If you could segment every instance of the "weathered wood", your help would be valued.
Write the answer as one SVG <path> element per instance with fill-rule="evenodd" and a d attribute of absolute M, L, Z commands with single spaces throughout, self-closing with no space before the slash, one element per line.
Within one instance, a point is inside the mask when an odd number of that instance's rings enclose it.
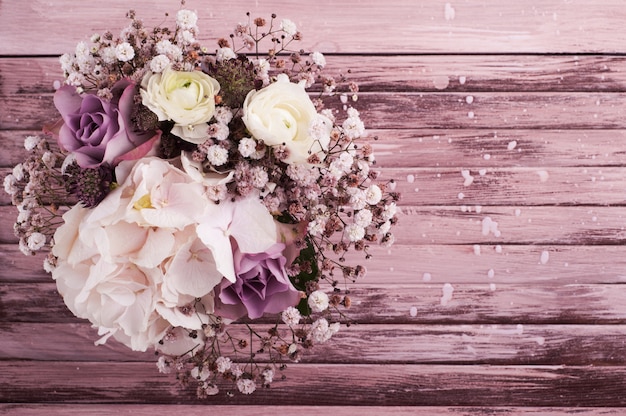
<path fill-rule="evenodd" d="M 502 254 L 494 251 L 490 254 L 476 255 L 474 245 L 445 245 L 407 246 L 399 244 L 390 249 L 378 247 L 371 248 L 372 259 L 365 261 L 362 253 L 349 253 L 345 259 L 352 264 L 363 264 L 368 270 L 368 276 L 358 282 L 365 284 L 412 284 L 424 281 L 424 274 L 428 274 L 432 282 L 456 284 L 466 283 L 485 284 L 487 290 L 490 283 L 523 283 L 535 285 L 541 283 L 565 284 L 626 283 L 626 246 L 604 246 L 516 245 L 502 246 Z M 43 256 L 24 256 L 15 245 L 0 245 L 0 283 L 46 282 L 51 278 L 40 268 L 43 261 Z"/>
<path fill-rule="evenodd" d="M 363 262 L 361 253 L 350 253 L 348 261 L 365 263 L 368 276 L 349 286 L 353 303 L 346 316 L 355 323 L 286 371 L 287 378 L 251 396 L 221 394 L 203 401 L 176 388 L 173 377 L 157 374 L 152 353 L 135 353 L 114 342 L 95 348 L 96 331 L 69 312 L 49 275 L 40 270 L 43 256 L 27 257 L 19 252 L 11 227 L 17 213 L 0 190 L 0 397 L 0 414 L 180 414 L 233 413 L 363 414 L 494 415 L 626 414 L 626 355 L 624 347 L 626 314 L 626 239 L 624 207 L 626 203 L 626 51 L 625 10 L 621 0 L 586 0 L 423 2 L 396 0 L 391 2 L 331 1 L 286 4 L 275 0 L 210 7 L 200 0 L 187 0 L 187 6 L 200 12 L 201 38 L 211 50 L 217 38 L 227 36 L 235 23 L 246 20 L 245 12 L 268 17 L 271 12 L 294 20 L 305 35 L 300 47 L 326 52 L 330 75 L 350 68 L 349 78 L 361 86 L 357 106 L 370 132 L 382 180 L 392 178 L 403 195 L 394 248 L 372 248 L 373 259 Z M 23 157 L 22 139 L 58 117 L 51 102 L 55 81 L 62 81 L 57 55 L 71 50 L 95 30 L 121 30 L 128 2 L 112 0 L 105 3 L 27 0 L 0 3 L 0 179 Z M 132 5 L 149 26 L 175 20 L 163 14 L 176 11 L 178 4 L 138 0 Z"/>
<path fill-rule="evenodd" d="M 560 365 L 626 365 L 626 352 L 623 347 L 624 325 L 439 325 L 376 325 L 358 324 L 341 330 L 332 338 L 332 342 L 317 346 L 309 353 L 303 353 L 301 363 L 315 363 L 352 364 L 357 356 L 359 363 L 368 364 L 474 364 L 543 365 L 553 364 L 556 356 Z M 0 346 L 0 360 L 73 361 L 113 361 L 117 362 L 140 361 L 156 362 L 153 352 L 135 352 L 111 339 L 104 346 L 93 346 L 98 337 L 97 332 L 88 323 L 74 324 L 61 324 L 9 323 L 0 325 L 0 336 L 8 338 Z M 233 325 L 228 332 L 237 339 L 245 339 L 249 336 L 246 328 Z M 262 324 L 258 331 L 264 332 Z"/>
<path fill-rule="evenodd" d="M 405 129 L 401 130 L 381 129 L 370 129 L 367 137 L 362 139 L 361 143 L 371 143 L 379 167 L 418 167 L 455 168 L 462 169 L 473 168 L 472 176 L 477 176 L 480 169 L 506 167 L 535 167 L 539 169 L 549 167 L 599 167 L 626 166 L 626 153 L 619 145 L 626 140 L 626 130 L 586 130 L 540 130 L 495 129 L 491 131 L 484 129 Z M 5 150 L 0 154 L 0 167 L 11 167 L 22 161 L 26 153 L 23 146 L 25 136 L 37 134 L 41 130 L 0 130 L 0 140 Z M 492 156 L 486 160 L 485 154 Z M 49 142 L 54 146 L 54 139 Z"/>
<path fill-rule="evenodd" d="M 336 76 L 340 73 L 358 84 L 361 92 L 383 91 L 390 92 L 431 92 L 444 90 L 448 92 L 509 92 L 513 91 L 540 92 L 626 92 L 626 58 L 622 56 L 602 55 L 549 55 L 545 56 L 525 55 L 494 56 L 490 55 L 415 55 L 364 56 L 360 55 L 326 55 L 327 65 L 323 72 Z M 0 95 L 53 93 L 55 82 L 63 82 L 63 76 L 58 58 L 15 58 L 0 59 L 0 72 L 3 82 L 0 86 Z M 346 74 L 346 68 L 351 72 Z"/>
<path fill-rule="evenodd" d="M 273 386 L 246 397 L 236 392 L 233 398 L 224 393 L 202 400 L 195 399 L 195 392 L 181 391 L 174 386 L 171 376 L 159 374 L 153 363 L 119 363 L 2 361 L 0 370 L 4 376 L 0 383 L 4 402 L 18 403 L 137 404 L 202 404 L 275 405 L 318 405 L 322 401 L 328 406 L 500 406 L 505 402 L 508 406 L 601 407 L 626 407 L 626 398 L 621 394 L 626 385 L 626 368 L 622 366 L 601 367 L 553 365 L 549 366 L 431 365 L 370 364 L 364 365 L 292 364 L 286 370 L 286 380 L 276 380 Z"/>
<path fill-rule="evenodd" d="M 461 210 L 463 206 L 513 206 L 522 210 L 526 207 L 539 205 L 556 206 L 560 205 L 621 206 L 626 203 L 626 195 L 622 193 L 623 179 L 626 175 L 626 167 L 553 167 L 475 168 L 468 159 L 466 166 L 454 168 L 380 168 L 380 181 L 396 181 L 395 190 L 401 193 L 401 205 L 420 206 L 446 205 L 457 207 Z M 471 185 L 466 186 L 461 170 L 466 170 L 474 179 Z M 0 192 L 0 205 L 9 205 L 11 200 L 8 194 Z M 10 168 L 0 168 L 0 178 L 11 172 Z"/>
<path fill-rule="evenodd" d="M 403 324 L 407 325 L 440 324 L 460 325 L 464 324 L 501 325 L 534 324 L 573 324 L 602 325 L 623 323 L 626 318 L 626 293 L 620 285 L 610 284 L 560 284 L 497 283 L 455 284 L 452 299 L 442 304 L 443 283 L 438 281 L 398 285 L 387 282 L 382 276 L 372 276 L 359 283 L 350 286 L 350 294 L 353 304 L 346 312 L 346 319 L 358 324 Z M 51 279 L 42 283 L 13 283 L 0 285 L 0 323 L 77 323 L 86 322 L 75 317 L 66 307 L 56 289 L 56 284 Z M 269 317 L 265 322 L 273 322 Z"/>
<path fill-rule="evenodd" d="M 459 206 L 516 205 L 521 209 L 525 206 L 544 205 L 623 205 L 626 199 L 624 194 L 620 192 L 626 172 L 625 167 L 594 167 L 558 168 L 547 167 L 491 168 L 473 168 L 469 159 L 464 169 L 434 168 L 380 169 L 382 179 L 388 180 L 392 179 L 397 183 L 396 190 L 402 194 L 402 205 L 418 205 L 422 204 Z M 467 169 L 469 174 L 475 178 L 472 184 L 466 186 L 462 171 Z M 485 151 L 483 155 L 492 155 Z"/>
<path fill-rule="evenodd" d="M 583 0 L 573 0 L 566 3 L 556 0 L 538 2 L 534 0 L 519 1 L 514 4 L 504 0 L 489 3 L 471 2 L 425 2 L 418 5 L 408 0 L 395 0 L 391 2 L 360 2 L 352 0 L 339 3 L 326 0 L 305 4 L 269 0 L 252 4 L 245 2 L 233 2 L 226 7 L 213 6 L 209 8 L 200 0 L 188 0 L 186 7 L 199 11 L 200 40 L 211 48 L 215 47 L 217 38 L 228 37 L 236 23 L 247 21 L 245 12 L 251 12 L 253 17 L 269 17 L 271 13 L 294 20 L 305 36 L 301 46 L 328 52 L 365 52 L 388 53 L 400 52 L 471 53 L 619 52 L 624 51 L 622 26 L 624 10 L 619 0 L 601 0 L 591 4 Z M 0 11 L 3 42 L 0 54 L 59 54 L 74 48 L 75 44 L 95 32 L 110 30 L 116 33 L 128 23 L 124 17 L 130 7 L 134 8 L 149 28 L 164 22 L 173 26 L 173 17 L 164 20 L 165 12 L 175 13 L 178 8 L 175 3 L 159 3 L 143 0 L 129 3 L 121 0 L 114 0 L 103 3 L 77 3 L 70 0 L 59 0 L 52 2 L 3 2 Z M 32 25 L 36 20 L 39 30 L 22 30 Z"/>
<path fill-rule="evenodd" d="M 161 414 L 172 414 L 192 416 L 206 416 L 208 412 L 219 414 L 235 414 L 242 412 L 259 416 L 281 413 L 296 414 L 303 416 L 317 416 L 324 413 L 340 416 L 353 416 L 356 408 L 348 406 L 310 406 L 248 405 L 244 407 L 236 405 L 105 405 L 95 404 L 91 405 L 71 404 L 14 404 L 0 404 L 0 412 L 5 412 L 14 416 L 36 416 L 40 415 L 51 416 L 57 415 L 68 416 L 87 416 L 107 414 L 130 414 L 138 416 L 151 416 Z M 626 408 L 610 408 L 602 407 L 588 408 L 572 407 L 568 408 L 560 407 L 549 408 L 535 407 L 490 407 L 482 406 L 444 407 L 422 406 L 358 406 L 359 415 L 369 416 L 390 415 L 394 416 L 422 414 L 432 416 L 494 416 L 503 415 L 552 416 L 574 415 L 579 416 L 620 415 L 626 413 Z"/>
<path fill-rule="evenodd" d="M 368 128 L 377 129 L 393 127 L 401 129 L 418 128 L 436 128 L 457 129 L 461 128 L 504 129 L 514 126 L 518 129 L 591 129 L 595 128 L 622 129 L 626 127 L 625 115 L 626 93 L 560 93 L 544 92 L 512 93 L 490 93 L 480 92 L 472 93 L 473 102 L 467 103 L 467 93 L 429 92 L 425 93 L 366 93 L 360 94 L 357 106 Z M 25 94 L 5 97 L 0 103 L 0 129 L 39 129 L 44 122 L 54 121 L 59 117 L 53 104 L 51 94 Z M 335 99 L 336 106 L 341 106 L 340 101 Z"/>
<path fill-rule="evenodd" d="M 477 255 L 495 251 L 494 244 L 504 245 L 511 244 L 604 245 L 618 245 L 626 242 L 626 214 L 622 206 L 611 207 L 601 206 L 529 206 L 491 206 L 473 205 L 451 206 L 402 206 L 399 218 L 401 226 L 393 230 L 397 243 L 406 245 L 447 244 L 468 244 L 487 245 L 476 249 Z M 18 242 L 12 230 L 18 211 L 14 206 L 0 206 L 0 243 L 9 244 Z M 498 229 L 502 233 L 496 239 L 492 233 L 485 235 L 482 231 L 482 222 L 487 217 L 498 223 Z"/>

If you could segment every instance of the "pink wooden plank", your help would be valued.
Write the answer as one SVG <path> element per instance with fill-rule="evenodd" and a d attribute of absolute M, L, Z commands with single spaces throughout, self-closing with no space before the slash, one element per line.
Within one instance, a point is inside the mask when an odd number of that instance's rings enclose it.
<path fill-rule="evenodd" d="M 448 416 L 497 416 L 501 415 L 510 416 L 511 414 L 529 416 L 557 416 L 570 415 L 585 416 L 622 415 L 626 412 L 626 408 L 620 408 L 594 407 L 590 408 L 570 407 L 559 407 L 547 408 L 543 407 L 479 406 L 446 407 L 422 406 L 360 406 L 356 409 L 349 406 L 326 406 L 322 405 L 308 406 L 249 405 L 244 407 L 235 405 L 135 405 L 112 405 L 94 404 L 90 405 L 72 404 L 0 404 L 0 410 L 15 416 L 37 416 L 41 415 L 50 416 L 59 415 L 66 416 L 92 416 L 106 414 L 130 414 L 138 416 L 152 416 L 156 414 L 177 414 L 191 416 L 206 416 L 208 411 L 218 414 L 237 414 L 243 412 L 256 416 L 273 415 L 280 413 L 295 414 L 303 416 L 318 416 L 322 414 L 330 414 L 338 416 L 353 416 L 357 410 L 359 415 L 370 415 L 374 416 L 385 415 L 395 416 L 408 415 Z"/>
<path fill-rule="evenodd" d="M 272 387 L 247 396 L 236 393 L 234 397 L 228 397 L 224 390 L 220 395 L 201 400 L 194 398 L 195 392 L 180 391 L 174 384 L 170 376 L 158 373 L 153 363 L 101 363 L 1 361 L 0 368 L 4 377 L 0 381 L 4 402 L 17 403 L 133 404 L 200 404 L 279 405 L 317 406 L 323 403 L 327 406 L 495 406 L 568 407 L 626 407 L 626 399 L 622 393 L 625 386 L 626 368 L 621 366 L 604 367 L 551 365 L 547 366 L 437 365 L 367 364 L 361 365 L 295 364 L 287 367 L 285 380 L 277 380 Z"/>
<path fill-rule="evenodd" d="M 200 12 L 201 40 L 213 49 L 217 38 L 228 36 L 235 24 L 246 20 L 245 13 L 268 18 L 271 13 L 294 20 L 306 36 L 302 46 L 328 52 L 356 53 L 365 52 L 457 52 L 487 53 L 496 52 L 534 53 L 557 52 L 624 52 L 623 33 L 624 8 L 620 0 L 601 0 L 591 4 L 585 0 L 549 1 L 524 0 L 513 3 L 505 0 L 497 0 L 487 4 L 480 2 L 422 2 L 418 4 L 409 0 L 396 0 L 389 2 L 347 0 L 340 3 L 324 0 L 308 3 L 288 3 L 276 0 L 268 0 L 251 4 L 247 2 L 232 2 L 225 6 L 214 5 L 209 7 L 201 0 L 187 0 L 187 7 Z M 69 0 L 43 1 L 29 0 L 20 2 L 3 2 L 0 14 L 3 41 L 0 54 L 59 54 L 73 49 L 78 41 L 106 29 L 116 32 L 126 24 L 124 17 L 129 6 L 135 8 L 149 27 L 163 22 L 165 13 L 177 11 L 177 4 L 138 0 L 131 4 L 122 0 L 112 0 L 105 3 L 79 3 Z M 26 30 L 33 22 L 37 22 L 37 30 Z"/>
<path fill-rule="evenodd" d="M 626 365 L 626 352 L 623 348 L 624 325 L 546 325 L 524 324 L 466 324 L 462 325 L 444 324 L 425 325 L 416 323 L 411 325 L 386 324 L 380 325 L 360 324 L 344 327 L 327 343 L 315 347 L 302 355 L 301 363 L 336 364 L 437 364 L 548 365 L 554 363 L 554 357 L 559 357 L 559 364 L 571 366 L 594 365 Z M 95 346 L 94 342 L 98 339 L 97 331 L 87 323 L 71 324 L 0 323 L 0 335 L 8 337 L 0 346 L 0 360 L 8 360 L 121 362 L 142 361 L 155 363 L 156 359 L 152 350 L 144 353 L 133 351 L 111 339 L 101 346 Z M 234 325 L 228 331 L 236 339 L 248 339 L 249 333 L 245 327 Z M 256 325 L 257 330 L 263 333 L 271 325 Z M 261 362 L 268 357 L 258 356 Z"/>
<path fill-rule="evenodd" d="M 526 282 L 516 283 L 497 283 L 486 281 L 482 283 L 454 283 L 452 299 L 442 304 L 444 282 L 436 275 L 431 277 L 432 281 L 400 285 L 391 283 L 382 276 L 369 276 L 360 283 L 350 286 L 352 305 L 346 312 L 346 319 L 361 324 L 402 324 L 406 325 L 435 324 L 459 325 L 464 324 L 523 324 L 571 324 L 604 325 L 622 323 L 626 316 L 626 292 L 620 289 L 620 285 L 593 283 L 567 284 Z M 85 322 L 72 315 L 57 292 L 55 283 L 49 279 L 43 283 L 13 283 L 0 285 L 0 295 L 3 307 L 0 323 L 39 323 L 44 324 Z M 269 317 L 262 322 L 273 323 L 275 318 Z"/>

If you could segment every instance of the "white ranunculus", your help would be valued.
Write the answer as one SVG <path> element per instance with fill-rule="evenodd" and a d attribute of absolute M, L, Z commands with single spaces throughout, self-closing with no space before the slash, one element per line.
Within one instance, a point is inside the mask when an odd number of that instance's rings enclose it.
<path fill-rule="evenodd" d="M 332 127 L 332 122 L 322 115 L 318 114 L 313 103 L 303 87 L 290 81 L 286 75 L 281 75 L 276 82 L 258 91 L 251 91 L 247 96 L 243 105 L 243 120 L 248 130 L 255 139 L 263 141 L 266 145 L 271 146 L 285 145 L 290 153 L 285 163 L 306 163 L 310 155 L 316 153 L 325 153 L 328 149 Z"/>
<path fill-rule="evenodd" d="M 142 103 L 157 115 L 160 121 L 170 120 L 175 123 L 173 133 L 192 143 L 202 143 L 207 137 L 205 124 L 213 117 L 215 110 L 215 95 L 220 91 L 220 86 L 217 80 L 200 71 L 176 71 L 167 66 L 161 73 L 148 72 L 143 78 L 141 88 Z"/>

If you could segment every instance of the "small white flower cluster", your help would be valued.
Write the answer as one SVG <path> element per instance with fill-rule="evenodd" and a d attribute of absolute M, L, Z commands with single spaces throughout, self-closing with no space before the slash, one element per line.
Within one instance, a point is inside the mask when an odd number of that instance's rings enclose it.
<path fill-rule="evenodd" d="M 59 194 L 59 189 L 63 189 L 64 182 L 61 171 L 62 155 L 51 149 L 47 141 L 39 136 L 27 136 L 24 142 L 25 149 L 29 152 L 29 156 L 21 163 L 16 164 L 11 173 L 5 176 L 3 182 L 5 192 L 11 196 L 12 203 L 18 210 L 18 215 L 14 227 L 14 233 L 19 239 L 19 247 L 21 252 L 26 255 L 32 255 L 48 246 L 56 229 L 53 224 L 55 217 L 59 215 L 57 211 L 68 196 L 64 193 Z M 54 267 L 54 258 L 50 256 L 44 260 L 44 267 L 47 271 Z M 42 201 L 50 202 L 50 206 L 44 205 Z"/>
<path fill-rule="evenodd" d="M 60 57 L 61 67 L 65 74 L 67 84 L 75 86 L 80 90 L 97 89 L 99 96 L 107 97 L 111 86 L 124 76 L 130 76 L 134 81 L 139 82 L 147 69 L 155 73 L 159 73 L 171 66 L 189 71 L 197 66 L 200 53 L 205 52 L 196 41 L 198 31 L 197 22 L 197 15 L 193 10 L 178 10 L 176 17 L 176 29 L 172 32 L 158 28 L 153 31 L 145 28 L 141 20 L 137 19 L 133 11 L 128 12 L 128 17 L 132 20 L 130 25 L 121 32 L 120 37 L 116 38 L 110 32 L 92 35 L 88 42 L 80 41 L 72 54 L 66 53 Z"/>

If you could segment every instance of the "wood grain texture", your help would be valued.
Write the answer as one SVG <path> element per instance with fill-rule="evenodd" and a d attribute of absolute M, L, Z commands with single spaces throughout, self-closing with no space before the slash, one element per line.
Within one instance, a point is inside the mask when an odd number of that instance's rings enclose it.
<path fill-rule="evenodd" d="M 110 362 L 106 363 L 56 361 L 43 365 L 39 362 L 2 361 L 0 369 L 5 377 L 0 382 L 4 401 L 12 403 L 30 403 L 35 397 L 39 403 L 116 404 L 203 404 L 274 405 L 299 405 L 318 406 L 322 399 L 325 406 L 500 406 L 504 403 L 509 406 L 606 407 L 626 407 L 626 399 L 621 393 L 625 386 L 626 367 L 612 366 L 611 371 L 595 366 L 506 366 L 484 365 L 362 364 L 343 365 L 335 364 L 295 364 L 289 366 L 286 379 L 256 395 L 227 397 L 226 392 L 201 401 L 195 398 L 195 392 L 185 392 L 173 385 L 171 378 L 155 371 L 153 363 Z M 343 388 L 338 388 L 337 376 L 343 380 Z M 63 378 L 59 374 L 72 375 Z M 344 394 L 347 388 L 351 394 Z"/>
<path fill-rule="evenodd" d="M 375 416 L 382 415 L 400 416 L 421 414 L 432 416 L 496 416 L 500 415 L 553 416 L 573 415 L 582 416 L 621 415 L 626 412 L 626 408 L 617 408 L 595 407 L 586 408 L 574 407 L 556 407 L 552 408 L 536 407 L 493 406 L 495 407 L 477 406 L 438 407 L 432 406 L 358 406 L 359 415 Z M 0 411 L 16 416 L 62 415 L 75 416 L 92 416 L 105 414 L 130 414 L 140 416 L 152 416 L 156 414 L 184 414 L 190 416 L 206 416 L 208 408 L 204 405 L 114 405 L 49 404 L 0 404 Z M 317 416 L 323 413 L 327 413 L 338 416 L 353 416 L 356 408 L 348 406 L 278 406 L 248 405 L 244 407 L 236 405 L 218 405 L 211 408 L 211 412 L 218 414 L 236 414 L 240 412 L 257 416 L 272 415 L 283 412 L 305 416 Z"/>
<path fill-rule="evenodd" d="M 414 93 L 385 93 L 360 93 L 358 104 L 359 111 L 368 115 L 367 122 L 368 128 L 379 129 L 392 126 L 397 129 L 428 128 L 467 129 L 471 128 L 488 129 L 507 129 L 513 126 L 522 129 L 623 129 L 626 125 L 626 93 L 576 93 L 529 92 L 491 93 L 477 92 L 472 94 L 472 104 L 467 103 L 467 93 L 438 92 Z M 8 95 L 0 104 L 0 128 L 5 130 L 20 129 L 38 129 L 42 120 L 55 121 L 58 116 L 53 106 L 51 94 Z M 395 113 L 397 117 L 390 124 L 389 113 Z M 337 97 L 333 102 L 336 108 L 342 104 Z"/>
<path fill-rule="evenodd" d="M 425 282 L 409 284 L 392 284 L 381 279 L 378 284 L 369 279 L 351 288 L 353 303 L 345 318 L 357 324 L 405 324 L 409 325 L 440 324 L 460 325 L 465 324 L 493 325 L 557 324 L 595 325 L 622 324 L 626 309 L 626 295 L 619 285 L 613 284 L 587 283 L 560 285 L 562 284 L 495 283 L 491 282 L 455 284 L 453 298 L 445 304 L 441 304 L 443 282 Z M 4 283 L 0 285 L 0 297 L 2 301 L 0 312 L 0 324 L 29 323 L 44 324 L 85 322 L 69 313 L 57 291 L 55 282 L 39 283 Z M 267 322 L 274 322 L 274 318 L 268 318 Z"/>
<path fill-rule="evenodd" d="M 338 333 L 332 343 L 317 347 L 316 354 L 305 354 L 301 363 L 336 364 L 353 365 L 355 358 L 354 345 L 359 345 L 359 364 L 438 364 L 475 365 L 479 364 L 502 365 L 553 365 L 557 356 L 560 365 L 575 366 L 593 365 L 597 366 L 626 365 L 623 336 L 625 327 L 621 325 L 544 325 L 500 324 L 430 325 L 405 323 L 380 325 L 356 324 Z M 0 360 L 58 361 L 147 362 L 154 365 L 154 354 L 135 352 L 114 341 L 109 341 L 103 346 L 94 346 L 94 340 L 98 338 L 97 331 L 87 323 L 74 324 L 0 323 L 0 335 L 8 339 L 0 347 Z M 228 332 L 236 339 L 246 339 L 249 335 L 246 328 L 234 325 Z M 55 339 L 64 339 L 64 344 L 48 342 Z M 260 332 L 266 331 L 260 325 Z"/>
<path fill-rule="evenodd" d="M 292 19 L 305 34 L 304 46 L 325 52 L 364 53 L 430 52 L 435 53 L 485 53 L 624 52 L 622 20 L 626 17 L 620 0 L 604 0 L 591 3 L 583 0 L 518 1 L 513 4 L 505 0 L 486 3 L 477 1 L 450 2 L 447 10 L 444 2 L 415 2 L 408 0 L 395 0 L 387 2 L 349 0 L 339 3 L 327 0 L 308 3 L 267 0 L 255 2 L 233 2 L 227 7 L 208 5 L 201 0 L 188 0 L 186 7 L 199 11 L 200 39 L 213 48 L 217 38 L 229 36 L 235 23 L 247 21 L 245 13 L 268 18 L 271 13 L 277 13 L 279 17 Z M 105 3 L 77 3 L 70 0 L 43 1 L 32 0 L 27 3 L 3 2 L 0 11 L 0 25 L 3 29 L 3 41 L 0 55 L 24 54 L 24 48 L 32 54 L 60 54 L 74 48 L 75 44 L 93 33 L 126 25 L 125 14 L 130 5 L 124 0 L 112 0 Z M 166 12 L 176 11 L 176 2 L 156 2 L 141 0 L 131 4 L 148 27 L 163 23 Z M 39 22 L 38 30 L 23 31 L 34 22 Z"/>
<path fill-rule="evenodd" d="M 452 92 L 509 92 L 513 91 L 554 92 L 584 92 L 589 91 L 626 92 L 626 57 L 619 55 L 456 55 L 428 55 L 416 53 L 409 55 L 397 55 L 371 56 L 338 54 L 326 56 L 328 73 L 335 75 L 342 74 L 359 85 L 359 90 L 365 92 L 435 92 L 444 90 Z M 32 59 L 17 56 L 0 60 L 0 75 L 3 79 L 0 90 L 1 95 L 53 93 L 55 82 L 63 82 L 58 57 Z"/>
<path fill-rule="evenodd" d="M 626 282 L 626 256 L 626 246 L 613 245 L 607 246 L 510 245 L 502 248 L 502 253 L 495 252 L 498 242 L 492 242 L 493 251 L 485 246 L 484 255 L 476 255 L 475 245 L 395 245 L 392 249 L 373 247 L 370 251 L 373 258 L 366 261 L 362 254 L 349 253 L 346 257 L 347 262 L 361 264 L 367 268 L 367 277 L 356 283 L 361 284 L 412 284 L 425 281 L 424 274 L 428 274 L 431 281 L 440 283 L 459 284 L 463 283 L 484 284 L 487 291 L 491 283 L 514 283 L 535 285 L 544 284 L 620 284 Z M 24 256 L 15 245 L 0 245 L 0 268 L 9 272 L 0 273 L 0 283 L 17 282 L 45 282 L 51 279 L 41 268 L 44 256 Z M 541 262 L 542 256 L 547 256 L 548 260 L 545 264 Z"/>
<path fill-rule="evenodd" d="M 626 415 L 626 88 L 626 10 L 621 0 L 554 0 L 417 2 L 408 0 L 380 2 L 358 0 L 303 2 L 268 0 L 230 2 L 227 7 L 198 0 L 186 0 L 189 8 L 199 10 L 201 38 L 210 49 L 250 12 L 255 16 L 275 13 L 294 20 L 305 35 L 302 47 L 326 52 L 329 74 L 350 71 L 349 78 L 361 86 L 356 106 L 368 126 L 382 180 L 394 179 L 395 189 L 403 194 L 394 247 L 371 249 L 367 276 L 350 286 L 353 303 L 347 316 L 354 323 L 285 372 L 286 378 L 250 396 L 221 394 L 202 401 L 177 388 L 172 377 L 157 373 L 154 354 L 133 352 L 115 342 L 95 347 L 96 331 L 69 312 L 49 275 L 41 270 L 42 256 L 25 257 L 19 251 L 12 227 L 16 212 L 7 195 L 0 191 L 0 414 L 21 415 L 174 414 L 241 414 L 434 415 Z M 0 179 L 23 157 L 23 139 L 58 117 L 52 104 L 55 82 L 63 81 L 57 58 L 96 31 L 122 29 L 128 1 L 92 2 L 25 0 L 0 3 Z M 173 20 L 164 13 L 176 11 L 179 2 L 136 0 L 132 5 L 149 26 Z M 452 298 L 443 298 L 444 285 L 452 285 Z M 362 256 L 352 252 L 347 260 L 362 262 Z M 271 324 L 273 317 L 265 317 L 259 325 Z"/>

